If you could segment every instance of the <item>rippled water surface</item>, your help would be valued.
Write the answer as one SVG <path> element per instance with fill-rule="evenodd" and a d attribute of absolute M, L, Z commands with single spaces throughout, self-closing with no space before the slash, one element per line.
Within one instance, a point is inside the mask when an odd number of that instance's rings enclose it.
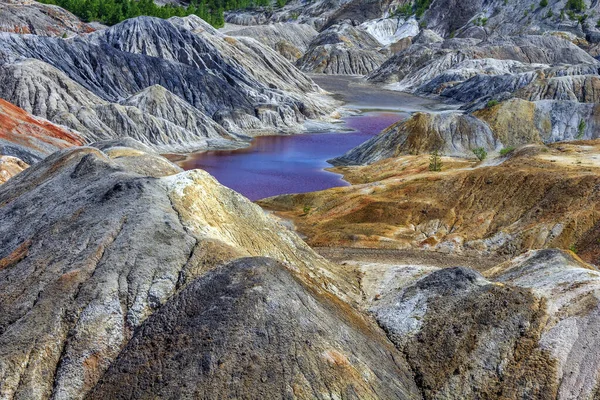
<path fill-rule="evenodd" d="M 347 127 L 355 131 L 346 133 L 326 133 L 284 136 L 268 136 L 255 138 L 250 148 L 231 151 L 215 151 L 193 154 L 179 164 L 185 169 L 201 168 L 213 175 L 222 184 L 235 190 L 252 200 L 288 193 L 300 193 L 326 189 L 333 187 L 348 185 L 339 175 L 323 170 L 330 165 L 325 161 L 343 154 L 372 137 L 385 128 L 403 118 L 406 114 L 391 112 L 369 112 L 361 115 L 344 118 Z"/>

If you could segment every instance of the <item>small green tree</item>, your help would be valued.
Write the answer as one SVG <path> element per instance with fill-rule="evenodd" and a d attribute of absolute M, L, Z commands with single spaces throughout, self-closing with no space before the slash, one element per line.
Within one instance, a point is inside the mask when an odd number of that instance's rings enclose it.
<path fill-rule="evenodd" d="M 440 154 L 436 149 L 432 154 L 431 152 L 430 159 L 429 170 L 435 172 L 440 172 L 442 168 L 442 162 Z"/>
<path fill-rule="evenodd" d="M 548 0 L 541 0 L 540 3 L 540 7 L 542 7 L 543 8 L 548 6 Z"/>
<path fill-rule="evenodd" d="M 584 121 L 583 119 L 579 122 L 578 127 L 578 132 L 576 138 L 577 139 L 582 139 L 585 133 L 586 125 L 585 119 Z"/>
<path fill-rule="evenodd" d="M 482 147 L 479 147 L 472 150 L 476 157 L 481 161 L 485 160 L 487 158 L 487 154 L 486 150 Z"/>

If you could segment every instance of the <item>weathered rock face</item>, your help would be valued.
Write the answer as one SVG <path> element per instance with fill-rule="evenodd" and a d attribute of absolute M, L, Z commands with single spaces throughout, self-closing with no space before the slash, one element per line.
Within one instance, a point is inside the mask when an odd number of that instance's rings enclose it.
<path fill-rule="evenodd" d="M 396 6 L 406 2 L 401 1 L 385 0 L 350 0 L 334 11 L 328 18 L 324 28 L 327 28 L 345 21 L 349 22 L 355 25 L 361 24 L 370 20 L 378 19 L 390 15 L 389 11 L 394 9 L 395 5 Z"/>
<path fill-rule="evenodd" d="M 413 266 L 397 266 L 385 272 L 397 285 L 381 285 L 377 298 L 370 300 L 370 309 L 398 347 L 404 351 L 417 377 L 425 398 L 438 399 L 451 397 L 472 398 L 594 398 L 599 372 L 592 365 L 598 358 L 597 352 L 598 340 L 593 332 L 599 309 L 597 299 L 599 274 L 596 268 L 581 262 L 571 254 L 555 250 L 534 251 L 480 274 L 465 268 L 438 269 Z"/>
<path fill-rule="evenodd" d="M 473 155 L 471 149 L 482 147 L 489 150 L 494 150 L 502 147 L 502 143 L 486 123 L 473 116 L 454 112 L 444 113 L 416 113 L 407 120 L 399 122 L 391 126 L 375 137 L 369 140 L 340 157 L 329 161 L 334 165 L 353 165 L 370 164 L 380 160 L 404 154 L 412 154 L 429 153 L 436 150 L 448 156 L 468 156 Z"/>
<path fill-rule="evenodd" d="M 216 31 L 198 29 L 203 25 L 192 18 L 167 21 L 154 18 L 139 17 L 85 37 L 72 40 L 5 34 L 0 37 L 0 56 L 7 86 L 0 92 L 0 96 L 32 112 L 81 131 L 91 141 L 128 135 L 165 149 L 180 151 L 211 147 L 223 147 L 223 138 L 228 139 L 231 147 L 242 132 L 249 135 L 270 132 L 299 132 L 305 118 L 317 118 L 332 106 L 332 102 L 323 98 L 319 88 L 274 51 L 250 39 L 227 41 L 227 37 L 209 38 L 201 35 L 217 35 Z M 177 101 L 161 106 L 160 116 L 145 114 L 144 110 L 132 106 L 140 95 L 156 94 L 150 88 L 159 85 L 170 92 L 161 99 L 171 98 Z M 36 59 L 48 65 L 15 72 L 11 70 L 23 70 L 23 57 Z M 191 121 L 182 121 L 182 115 L 192 115 L 203 126 L 190 126 Z"/>
<path fill-rule="evenodd" d="M 33 34 L 43 36 L 71 36 L 75 34 L 94 32 L 95 28 L 79 20 L 76 16 L 57 6 L 42 4 L 35 1 L 27 0 L 7 0 L 0 3 L 0 31 L 5 32 L 10 32 L 22 34 Z"/>
<path fill-rule="evenodd" d="M 303 284 L 284 266 L 270 259 L 256 258 L 239 260 L 207 274 L 191 284 L 143 324 L 91 394 L 90 398 L 152 397 L 273 398 L 282 396 L 292 398 L 366 398 L 415 399 L 420 397 L 408 368 L 382 334 L 367 325 L 356 326 L 358 315 L 348 307 Z M 158 376 L 162 384 L 154 385 Z"/>
<path fill-rule="evenodd" d="M 0 382 L 0 396 L 4 398 L 83 398 L 102 376 L 140 325 L 175 293 L 212 268 L 241 257 L 265 256 L 285 262 L 300 283 L 307 284 L 327 298 L 334 292 L 347 299 L 359 297 L 351 277 L 338 278 L 345 274 L 317 255 L 296 236 L 243 197 L 219 185 L 212 177 L 201 171 L 182 173 L 180 169 L 142 145 L 130 140 L 58 152 L 14 177 L 0 187 Z M 386 353 L 383 347 L 375 353 L 364 352 L 370 357 Z"/>
<path fill-rule="evenodd" d="M 480 274 L 465 268 L 458 267 L 436 271 L 403 288 L 386 293 L 372 307 L 375 316 L 399 349 L 405 353 L 416 375 L 424 397 L 430 399 L 455 397 L 470 398 L 512 398 L 537 397 L 556 394 L 556 362 L 537 345 L 546 321 L 544 300 L 539 298 L 529 289 L 498 285 L 484 279 Z"/>
<path fill-rule="evenodd" d="M 486 276 L 502 284 L 516 285 L 520 287 L 533 289 L 545 300 L 548 318 L 538 343 L 539 348 L 554 360 L 553 377 L 557 398 L 592 398 L 598 394 L 598 370 L 593 367 L 599 358 L 599 344 L 595 329 L 599 315 L 598 291 L 600 275 L 595 267 L 583 263 L 571 254 L 555 251 L 538 251 L 529 253 L 506 264 L 487 272 Z"/>
<path fill-rule="evenodd" d="M 512 74 L 543 68 L 548 68 L 548 64 L 565 64 L 572 65 L 585 64 L 596 67 L 599 63 L 584 51 L 565 39 L 553 36 L 536 36 L 519 36 L 478 41 L 459 39 L 449 39 L 442 43 L 435 43 L 427 45 L 416 44 L 389 59 L 368 77 L 372 82 L 393 83 L 396 89 L 414 91 L 424 87 L 433 80 L 446 74 L 446 78 L 431 87 L 428 92 L 439 94 L 442 83 L 455 85 L 459 82 L 478 76 L 499 76 L 503 79 L 513 80 Z M 484 96 L 488 93 L 480 92 L 479 97 Z M 532 74 L 527 85 L 536 74 Z M 567 71 L 573 72 L 567 65 Z M 556 74 L 556 70 L 548 72 Z"/>
<path fill-rule="evenodd" d="M 374 70 L 385 61 L 386 55 L 378 51 L 382 45 L 365 30 L 358 29 L 349 24 L 342 24 L 333 26 L 322 32 L 311 42 L 309 50 L 297 62 L 298 67 L 304 71 L 319 73 L 353 75 L 365 75 Z"/>
<path fill-rule="evenodd" d="M 566 15 L 569 9 L 565 2 L 558 0 L 549 0 L 547 5 L 543 6 L 536 0 L 525 0 L 508 4 L 482 0 L 467 0 L 463 1 L 451 0 L 433 0 L 423 19 L 423 24 L 427 27 L 446 37 L 450 35 L 461 37 L 476 37 L 485 38 L 491 36 L 502 36 L 537 33 L 549 31 L 568 31 L 584 37 L 584 31 L 592 31 L 592 27 L 596 26 L 597 17 L 594 12 L 598 6 L 595 2 L 586 3 L 586 7 L 573 18 Z M 592 17 L 581 26 L 576 17 L 585 14 Z"/>
<path fill-rule="evenodd" d="M 469 114 L 458 112 L 427 113 L 421 112 L 413 114 L 409 119 L 394 124 L 376 136 L 343 155 L 328 161 L 334 165 L 360 165 L 369 164 L 392 157 L 404 154 L 419 154 L 437 151 L 444 155 L 469 158 L 474 157 L 472 149 L 482 148 L 489 152 L 496 152 L 504 148 L 524 145 L 599 138 L 599 109 L 597 104 L 566 101 L 543 100 L 532 102 L 519 99 L 511 99 L 504 102 L 486 107 Z"/>
<path fill-rule="evenodd" d="M 63 73 L 50 65 L 37 60 L 26 60 L 0 67 L 0 81 L 3 85 L 1 96 L 22 107 L 29 112 L 38 115 L 75 130 L 82 135 L 81 141 L 91 142 L 128 136 L 165 151 L 181 151 L 211 147 L 230 147 L 244 143 L 197 109 L 157 84 L 124 100 L 119 104 L 105 101 L 69 78 Z"/>
<path fill-rule="evenodd" d="M 38 161 L 57 150 L 83 144 L 83 139 L 77 134 L 63 127 L 58 126 L 43 119 L 34 117 L 22 109 L 0 99 L 0 155 L 14 156 L 28 163 L 33 163 Z"/>
<path fill-rule="evenodd" d="M 396 248 L 417 248 L 480 255 L 518 255 L 527 250 L 544 248 L 585 249 L 580 254 L 587 262 L 598 263 L 597 226 L 597 194 L 595 188 L 598 183 L 597 140 L 578 144 L 557 143 L 548 147 L 528 146 L 513 152 L 511 158 L 492 161 L 475 169 L 476 164 L 444 157 L 442 173 L 429 172 L 430 156 L 403 156 L 384 160 L 368 166 L 337 169 L 357 186 L 333 189 L 316 193 L 282 196 L 264 200 L 259 203 L 293 220 L 298 230 L 306 236 L 308 243 L 317 246 L 346 246 Z"/>
<path fill-rule="evenodd" d="M 20 159 L 15 157 L 2 155 L 0 158 L 0 184 L 3 184 L 11 178 L 24 170 L 30 166 Z"/>
<path fill-rule="evenodd" d="M 262 25 L 281 22 L 290 22 L 306 24 L 313 26 L 316 30 L 321 30 L 328 20 L 328 17 L 334 13 L 344 4 L 348 3 L 349 0 L 319 0 L 308 3 L 302 0 L 289 0 L 284 8 L 273 10 L 271 7 L 267 8 L 250 10 L 230 11 L 225 14 L 225 18 L 226 22 L 238 25 Z"/>
<path fill-rule="evenodd" d="M 308 50 L 310 42 L 319 34 L 312 26 L 307 24 L 285 23 L 274 23 L 276 24 L 245 27 L 247 26 L 229 27 L 226 31 L 227 35 L 238 37 L 240 36 L 253 38 L 275 50 L 291 62 L 295 62 Z"/>

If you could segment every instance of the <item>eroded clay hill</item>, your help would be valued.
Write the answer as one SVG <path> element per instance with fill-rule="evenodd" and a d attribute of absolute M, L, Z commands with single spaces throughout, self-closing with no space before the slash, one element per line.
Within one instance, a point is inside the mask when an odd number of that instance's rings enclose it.
<path fill-rule="evenodd" d="M 241 147 L 247 145 L 250 136 L 279 132 L 302 133 L 304 120 L 325 118 L 335 104 L 314 83 L 274 50 L 249 38 L 232 38 L 219 33 L 199 18 L 194 16 L 167 20 L 145 17 L 131 19 L 107 29 L 69 39 L 9 33 L 0 33 L 0 97 L 35 115 L 81 132 L 87 143 L 102 140 L 130 137 L 163 151 L 192 151 L 200 149 Z"/>
<path fill-rule="evenodd" d="M 597 335 L 599 272 L 570 253 L 551 249 L 531 252 L 491 268 L 440 268 L 433 265 L 376 264 L 336 265 L 321 258 L 290 230 L 248 200 L 224 187 L 203 171 L 184 172 L 140 143 L 126 139 L 59 151 L 0 185 L 0 396 L 9 399 L 203 397 L 333 399 L 442 399 L 450 396 L 498 398 L 592 398 L 597 394 L 599 347 Z M 360 192 L 365 200 L 373 199 L 377 188 L 395 208 L 430 218 L 442 213 L 428 189 L 439 191 L 442 175 L 420 174 L 418 158 L 405 166 L 406 176 L 381 180 L 397 166 L 374 164 L 368 174 L 382 183 L 345 188 L 345 208 L 360 210 L 349 191 Z M 528 159 L 539 168 L 537 178 L 550 181 L 543 169 L 574 199 L 582 197 L 568 184 L 575 180 L 583 192 L 592 185 L 593 165 L 589 176 L 565 165 L 577 156 L 585 166 L 587 144 L 529 154 Z M 492 199 L 501 171 L 480 178 L 472 175 L 506 168 L 517 177 L 535 168 L 515 156 L 500 166 L 465 170 L 469 161 L 448 162 L 446 194 L 450 199 L 453 181 L 473 185 L 473 198 L 460 200 L 462 209 L 474 212 L 479 186 L 487 185 Z M 319 193 L 301 197 L 312 202 L 310 212 L 331 224 L 332 214 L 320 214 L 318 199 L 335 202 Z M 540 227 L 548 211 L 542 198 L 531 212 Z M 578 221 L 587 221 L 583 202 L 566 204 L 578 213 Z M 377 231 L 381 199 L 368 210 Z M 465 226 L 475 223 L 456 211 L 457 234 Z M 404 204 L 393 196 L 401 196 L 396 184 L 416 199 Z M 532 181 L 517 182 L 513 178 L 511 194 L 532 185 Z M 490 229 L 514 214 L 497 212 Z M 346 226 L 360 234 L 359 214 Z M 570 215 L 559 205 L 553 219 Z M 511 240 L 518 245 L 525 236 L 512 235 Z M 502 205 L 511 211 L 510 195 Z M 481 213 L 476 216 L 479 225 L 486 225 Z M 572 227 L 565 222 L 563 232 L 570 232 Z"/>
<path fill-rule="evenodd" d="M 0 189 L 0 278 L 2 288 L 0 296 L 0 393 L 3 398 L 81 398 L 95 385 L 144 321 L 180 290 L 211 269 L 241 257 L 261 256 L 284 262 L 290 272 L 277 272 L 297 282 L 298 290 L 305 291 L 305 301 L 324 302 L 346 314 L 347 324 L 359 324 L 356 338 L 369 332 L 368 321 L 345 306 L 333 294 L 351 302 L 360 297 L 351 272 L 343 271 L 317 255 L 296 236 L 243 197 L 220 185 L 203 171 L 185 172 L 136 142 L 128 141 L 60 151 L 9 180 Z M 373 369 L 381 353 L 390 353 L 389 372 L 409 394 L 412 390 L 410 384 L 404 384 L 393 361 L 392 348 L 374 346 L 363 349 Z M 335 363 L 337 351 L 350 355 L 350 344 L 337 337 L 337 346 L 331 349 Z M 372 378 L 384 393 L 386 388 L 374 372 Z M 323 368 L 330 362 L 326 356 L 316 355 Z M 253 306 L 249 303 L 238 310 L 246 314 Z M 279 322 L 275 319 L 268 323 L 276 329 Z M 310 329 L 315 329 L 325 317 L 321 317 Z M 331 325 L 317 329 L 335 331 Z M 341 394 L 347 389 L 343 383 L 338 389 Z M 308 391 L 313 382 L 307 382 L 303 388 Z M 364 361 L 359 356 L 351 365 Z M 309 300 L 314 294 L 320 300 Z"/>

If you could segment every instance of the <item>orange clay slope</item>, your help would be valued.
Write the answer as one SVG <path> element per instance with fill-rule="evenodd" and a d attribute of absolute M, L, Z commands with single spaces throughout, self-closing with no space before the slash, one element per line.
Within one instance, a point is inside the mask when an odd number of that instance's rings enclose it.
<path fill-rule="evenodd" d="M 65 127 L 56 125 L 46 120 L 32 116 L 24 110 L 0 98 L 0 155 L 8 155 L 17 157 L 28 163 L 35 162 L 57 150 L 74 146 L 80 146 L 84 144 L 84 140 L 81 136 Z"/>
<path fill-rule="evenodd" d="M 600 140 L 547 146 L 529 145 L 514 151 L 506 157 L 488 161 L 488 167 L 468 160 L 445 158 L 442 172 L 430 172 L 428 156 L 404 156 L 383 160 L 369 166 L 337 168 L 354 185 L 313 193 L 281 196 L 260 201 L 260 205 L 285 218 L 290 218 L 312 246 L 412 249 L 422 249 L 478 256 L 496 255 L 513 256 L 531 249 L 554 248 L 571 249 L 588 262 L 600 263 Z"/>

